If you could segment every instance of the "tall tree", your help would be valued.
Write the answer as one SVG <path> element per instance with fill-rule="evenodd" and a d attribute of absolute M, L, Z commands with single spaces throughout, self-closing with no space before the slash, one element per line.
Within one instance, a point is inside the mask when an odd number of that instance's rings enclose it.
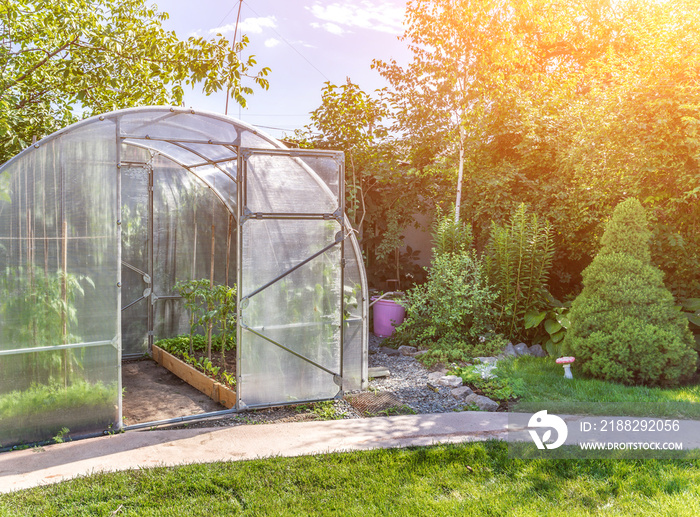
<path fill-rule="evenodd" d="M 413 150 L 428 150 L 419 158 L 424 162 L 446 160 L 459 170 L 459 149 L 464 149 L 464 183 L 461 198 L 461 213 L 474 221 L 476 241 L 485 242 L 492 219 L 502 223 L 519 203 L 525 202 L 552 222 L 557 232 L 559 256 L 552 271 L 557 280 L 570 289 L 593 256 L 606 219 L 620 200 L 633 195 L 651 209 L 653 256 L 672 279 L 669 285 L 681 296 L 700 295 L 700 282 L 694 273 L 700 254 L 700 211 L 698 179 L 700 86 L 696 79 L 700 70 L 696 36 L 700 31 L 700 2 L 696 0 L 584 0 L 578 3 L 549 0 L 412 0 L 408 6 L 408 28 L 404 36 L 414 54 L 409 66 L 377 62 L 378 69 L 392 84 L 391 95 L 397 114 L 396 128 L 414 141 Z"/>
<path fill-rule="evenodd" d="M 357 232 L 368 261 L 370 277 L 375 283 L 388 278 L 396 278 L 405 284 L 406 274 L 412 269 L 415 274 L 418 268 L 411 268 L 411 259 L 405 255 L 402 262 L 399 249 L 404 245 L 402 235 L 408 227 L 415 224 L 415 213 L 424 212 L 441 185 L 425 173 L 411 167 L 402 159 L 407 153 L 406 145 L 389 132 L 386 122 L 390 119 L 390 106 L 380 93 L 372 97 L 349 79 L 340 87 L 327 82 L 322 91 L 322 104 L 311 113 L 312 124 L 307 129 L 307 141 L 315 147 L 344 150 L 346 162 L 346 199 L 347 213 Z"/>
<path fill-rule="evenodd" d="M 238 56 L 249 41 L 245 38 L 234 45 L 221 35 L 209 41 L 197 36 L 182 40 L 161 25 L 169 16 L 146 4 L 144 0 L 3 0 L 0 4 L 1 35 L 0 56 L 0 164 L 30 143 L 33 137 L 42 137 L 84 116 L 137 105 L 182 104 L 184 86 L 201 85 L 206 94 L 230 88 L 230 96 L 245 106 L 245 96 L 253 93 L 251 86 L 242 84 L 243 77 L 263 88 L 268 88 L 268 68 L 257 68 L 253 55 L 240 60 Z"/>

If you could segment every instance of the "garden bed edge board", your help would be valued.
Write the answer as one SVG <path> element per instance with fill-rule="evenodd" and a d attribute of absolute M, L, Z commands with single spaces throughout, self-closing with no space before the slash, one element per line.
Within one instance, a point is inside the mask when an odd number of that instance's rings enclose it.
<path fill-rule="evenodd" d="M 234 391 L 204 374 L 156 345 L 152 345 L 152 357 L 156 362 L 193 387 L 228 409 L 234 408 L 236 402 L 236 395 Z"/>

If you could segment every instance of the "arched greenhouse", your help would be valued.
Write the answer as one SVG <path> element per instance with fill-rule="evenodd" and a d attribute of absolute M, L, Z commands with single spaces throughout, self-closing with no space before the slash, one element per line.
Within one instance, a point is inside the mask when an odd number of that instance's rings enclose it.
<path fill-rule="evenodd" d="M 122 428 L 122 360 L 148 354 L 155 340 L 189 333 L 190 316 L 175 287 L 178 282 L 201 279 L 237 288 L 236 406 L 232 411 L 335 398 L 347 390 L 360 389 L 367 381 L 367 284 L 358 243 L 344 213 L 342 152 L 291 149 L 248 125 L 228 117 L 178 108 L 152 107 L 123 110 L 81 121 L 37 142 L 0 168 L 9 185 L 0 198 L 0 446 L 42 441 L 68 429 L 72 436 Z"/>

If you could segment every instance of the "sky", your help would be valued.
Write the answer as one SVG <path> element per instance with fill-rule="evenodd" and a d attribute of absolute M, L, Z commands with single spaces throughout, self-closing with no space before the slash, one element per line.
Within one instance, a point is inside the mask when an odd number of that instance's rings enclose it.
<path fill-rule="evenodd" d="M 240 109 L 234 101 L 230 101 L 228 114 L 249 123 L 278 138 L 310 123 L 309 113 L 321 105 L 321 91 L 327 81 L 340 86 L 349 78 L 367 92 L 386 86 L 386 82 L 371 66 L 373 58 L 387 61 L 394 59 L 400 64 L 406 64 L 410 57 L 406 44 L 397 38 L 402 34 L 406 0 L 354 0 L 332 1 L 310 0 L 243 0 L 237 40 L 242 32 L 251 40 L 243 55 L 255 54 L 259 67 L 270 67 L 268 91 L 248 83 L 256 92 L 247 97 L 248 107 Z M 220 32 L 232 40 L 240 0 L 154 0 L 159 10 L 171 15 L 163 24 L 166 29 L 175 31 L 181 40 L 195 34 L 210 39 Z M 185 105 L 194 109 L 224 113 L 227 95 L 221 92 L 208 97 L 201 93 L 201 85 L 194 90 L 185 87 Z"/>

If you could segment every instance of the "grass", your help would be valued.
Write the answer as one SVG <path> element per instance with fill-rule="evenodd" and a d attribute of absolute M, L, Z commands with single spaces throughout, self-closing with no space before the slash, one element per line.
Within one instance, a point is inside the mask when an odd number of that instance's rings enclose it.
<path fill-rule="evenodd" d="M 0 496 L 0 516 L 41 515 L 116 515 L 120 516 L 183 515 L 469 515 L 510 516 L 613 515 L 694 516 L 700 514 L 700 461 L 550 460 L 520 460 L 508 458 L 506 445 L 502 441 L 373 451 L 148 469 L 107 474 L 94 474 L 88 477 Z"/>
<path fill-rule="evenodd" d="M 563 368 L 552 361 L 533 357 L 521 357 L 514 360 L 500 362 L 495 373 L 500 377 L 524 384 L 519 401 L 513 410 L 525 412 L 547 409 L 552 413 L 564 414 L 568 413 L 581 414 L 628 416 L 651 416 L 696 419 L 700 417 L 700 384 L 691 384 L 675 388 L 651 388 L 640 386 L 629 386 L 592 379 L 587 379 L 574 370 L 574 380 L 568 380 L 563 377 Z"/>

